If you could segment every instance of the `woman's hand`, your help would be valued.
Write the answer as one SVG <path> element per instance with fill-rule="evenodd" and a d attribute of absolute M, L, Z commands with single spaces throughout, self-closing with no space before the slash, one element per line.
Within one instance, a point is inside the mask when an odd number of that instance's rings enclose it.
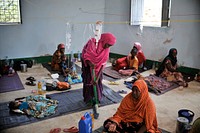
<path fill-rule="evenodd" d="M 113 124 L 110 124 L 108 131 L 111 132 L 115 132 L 116 130 L 116 125 L 117 127 L 116 123 L 111 123 Z"/>

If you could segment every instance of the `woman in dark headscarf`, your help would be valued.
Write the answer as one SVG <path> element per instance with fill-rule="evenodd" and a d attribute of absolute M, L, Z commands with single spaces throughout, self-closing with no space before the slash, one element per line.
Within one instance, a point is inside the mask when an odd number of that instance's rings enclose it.
<path fill-rule="evenodd" d="M 177 71 L 177 49 L 173 48 L 172 47 L 169 51 L 169 53 L 164 59 L 160 66 L 156 72 L 156 76 L 163 77 L 161 78 L 165 78 L 169 81 L 172 81 L 177 83 L 182 86 L 187 87 L 188 85 L 188 83 L 183 80 L 183 77 L 181 73 Z"/>

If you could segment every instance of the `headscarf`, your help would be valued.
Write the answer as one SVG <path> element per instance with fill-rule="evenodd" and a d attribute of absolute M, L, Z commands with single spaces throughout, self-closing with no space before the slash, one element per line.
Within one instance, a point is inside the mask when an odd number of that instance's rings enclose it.
<path fill-rule="evenodd" d="M 137 53 L 137 57 L 139 62 L 139 66 L 146 61 L 146 58 L 142 50 L 141 43 L 137 42 L 135 42 L 133 47 L 137 48 L 138 52 Z"/>
<path fill-rule="evenodd" d="M 134 48 L 135 46 L 138 50 L 138 52 L 142 52 L 142 48 L 140 43 L 139 42 L 135 42 L 134 44 Z"/>
<path fill-rule="evenodd" d="M 60 43 L 57 47 L 58 51 L 59 50 L 63 48 L 65 49 L 65 45 L 62 43 Z"/>
<path fill-rule="evenodd" d="M 135 81 L 133 85 L 133 86 L 137 86 L 140 92 L 140 96 L 138 100 L 136 101 L 134 100 L 132 95 L 133 92 L 130 93 L 126 96 L 125 96 L 120 105 L 117 111 L 113 116 L 112 118 L 109 118 L 113 121 L 119 124 L 121 121 L 126 122 L 135 122 L 139 123 L 144 122 L 148 132 L 152 132 L 152 133 L 156 132 L 160 132 L 158 129 L 155 106 L 149 95 L 147 85 L 144 80 L 140 79 L 136 81 Z"/>
<path fill-rule="evenodd" d="M 174 57 L 173 54 L 175 51 L 177 54 L 177 49 L 175 48 L 171 48 L 169 51 L 168 55 L 165 57 L 160 66 L 156 72 L 157 77 L 158 76 L 163 72 L 165 68 L 165 64 L 167 60 L 170 60 L 172 64 L 172 66 L 175 66 L 177 62 L 177 57 Z"/>
<path fill-rule="evenodd" d="M 104 46 L 105 44 L 109 44 L 113 46 L 116 42 L 116 38 L 113 34 L 109 33 L 105 33 L 101 34 L 101 37 L 98 43 L 97 49 L 96 46 L 96 42 L 95 38 L 91 38 L 84 47 L 82 51 L 82 58 L 84 62 L 85 66 L 87 66 L 86 61 L 87 60 L 88 60 L 92 63 L 95 64 L 95 70 L 96 76 L 100 70 L 103 64 L 103 66 L 105 66 L 107 59 L 108 61 L 109 56 L 110 48 L 106 48 L 105 50 Z"/>

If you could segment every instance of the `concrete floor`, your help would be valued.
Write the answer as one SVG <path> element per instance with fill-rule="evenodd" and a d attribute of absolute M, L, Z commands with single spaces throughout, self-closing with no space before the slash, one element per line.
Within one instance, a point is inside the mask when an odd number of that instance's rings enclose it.
<path fill-rule="evenodd" d="M 189 82 L 189 87 L 187 88 L 180 87 L 170 91 L 162 95 L 158 96 L 150 93 L 151 96 L 155 103 L 157 111 L 157 115 L 158 123 L 159 127 L 168 131 L 174 133 L 176 128 L 176 120 L 178 116 L 178 110 L 185 108 L 191 110 L 195 113 L 194 120 L 200 116 L 200 83 L 195 81 Z M 11 128 L 1 131 L 1 133 L 48 133 L 52 128 L 56 128 L 58 127 L 62 129 L 71 127 L 72 126 L 77 126 L 78 128 L 78 123 L 81 117 L 84 113 L 88 111 L 93 111 L 91 110 L 86 110 L 81 112 L 73 113 L 68 115 L 64 115 L 59 117 L 53 118 L 30 124 Z M 3 102 L 9 101 L 19 97 L 23 97 L 31 94 L 32 90 L 37 90 L 37 86 L 29 86 L 25 85 L 26 78 L 30 76 L 34 76 L 38 80 L 48 78 L 48 73 L 47 69 L 43 68 L 41 64 L 36 64 L 32 68 L 28 68 L 28 72 L 22 73 L 23 72 L 18 72 L 21 80 L 24 85 L 25 89 L 23 90 L 15 91 L 4 93 L 0 93 L 0 101 Z M 100 116 L 97 120 L 94 121 L 94 130 L 102 126 L 103 123 L 106 119 L 114 114 L 120 104 L 115 104 L 106 106 L 99 108 Z M 108 85 L 109 81 L 103 80 L 103 83 L 111 88 L 115 91 L 124 90 L 130 92 L 131 90 L 125 87 L 123 83 L 125 79 L 121 79 L 116 82 L 120 85 Z M 149 70 L 142 73 L 143 76 L 147 76 L 150 74 L 154 73 L 154 70 Z M 82 84 L 78 84 L 76 85 L 72 85 L 72 89 L 77 89 L 82 87 Z M 53 93 L 58 93 L 55 91 L 53 92 L 48 92 L 48 94 Z M 123 97 L 127 94 L 122 94 Z M 77 64 L 80 65 L 80 62 Z"/>

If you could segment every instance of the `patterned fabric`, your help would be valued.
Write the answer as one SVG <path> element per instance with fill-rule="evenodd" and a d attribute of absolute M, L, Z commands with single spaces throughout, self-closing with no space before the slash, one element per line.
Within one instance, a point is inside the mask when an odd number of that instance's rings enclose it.
<path fill-rule="evenodd" d="M 33 96 L 32 94 L 31 96 L 27 96 L 26 99 L 27 104 L 28 102 L 29 108 L 27 110 L 27 114 L 33 116 L 37 118 L 41 118 L 54 114 L 57 106 L 59 102 L 56 100 L 47 99 L 42 96 L 38 95 Z"/>
<path fill-rule="evenodd" d="M 148 90 L 147 83 L 146 85 L 145 81 L 140 79 L 141 80 L 134 81 L 136 82 L 132 85 L 137 87 L 139 90 L 141 95 L 137 101 L 134 100 L 132 94 L 133 96 L 132 92 L 125 96 L 120 105 L 116 113 L 110 118 L 109 119 L 114 122 L 118 125 L 122 122 L 125 123 L 129 123 L 133 122 L 138 123 L 145 123 L 146 129 L 147 127 L 147 132 L 155 133 L 159 133 L 156 115 L 156 109 L 154 104 L 152 100 L 149 95 Z"/>

